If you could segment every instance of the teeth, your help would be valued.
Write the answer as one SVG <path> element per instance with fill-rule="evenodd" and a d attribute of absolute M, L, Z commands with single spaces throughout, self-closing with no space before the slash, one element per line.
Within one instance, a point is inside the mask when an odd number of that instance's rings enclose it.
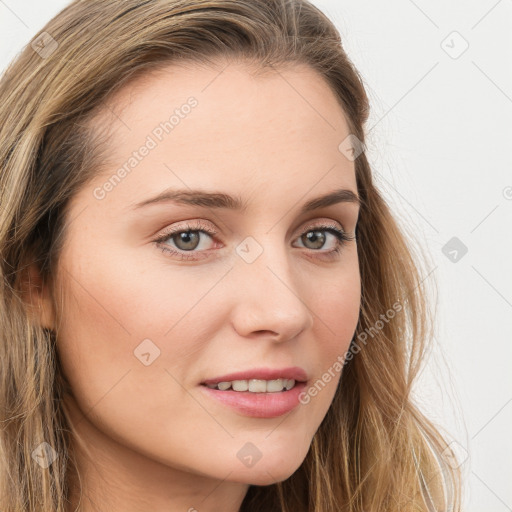
<path fill-rule="evenodd" d="M 234 391 L 248 391 L 249 388 L 247 380 L 239 380 L 231 382 L 231 386 Z"/>
<path fill-rule="evenodd" d="M 252 379 L 248 380 L 238 380 L 230 382 L 220 382 L 217 384 L 207 384 L 207 387 L 224 391 L 232 388 L 233 391 L 246 391 L 258 393 L 267 392 L 279 392 L 292 389 L 295 385 L 295 379 L 281 379 L 269 380 Z"/>
<path fill-rule="evenodd" d="M 248 386 L 248 390 L 252 392 L 266 392 L 267 390 L 267 382 L 264 380 L 254 379 L 250 379 L 249 382 Z"/>
<path fill-rule="evenodd" d="M 266 383 L 266 391 L 269 392 L 277 392 L 282 391 L 285 385 L 285 383 L 283 383 L 283 379 L 277 379 L 275 380 L 271 380 Z M 264 382 L 266 381 L 261 381 Z"/>

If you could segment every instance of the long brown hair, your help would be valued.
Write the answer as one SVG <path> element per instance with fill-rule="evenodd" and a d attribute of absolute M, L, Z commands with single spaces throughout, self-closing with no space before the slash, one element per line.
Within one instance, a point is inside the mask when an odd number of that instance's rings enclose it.
<path fill-rule="evenodd" d="M 219 57 L 248 60 L 262 68 L 298 63 L 310 65 L 325 79 L 345 112 L 351 133 L 364 144 L 369 105 L 361 77 L 345 53 L 338 30 L 322 12 L 306 0 L 76 0 L 50 21 L 5 70 L 0 82 L 0 322 L 0 419 L 2 424 L 0 462 L 0 503 L 2 512 L 67 512 L 71 475 L 77 470 L 72 448 L 73 435 L 62 400 L 67 384 L 61 373 L 54 332 L 35 322 L 25 295 L 32 285 L 26 270 L 34 261 L 40 270 L 43 285 L 53 282 L 68 221 L 66 210 L 70 198 L 107 163 L 107 140 L 92 121 L 109 97 L 138 75 L 183 59 L 205 64 Z M 356 230 L 362 288 L 362 302 L 358 325 L 332 405 L 315 434 L 309 452 L 298 470 L 284 481 L 267 486 L 250 486 L 240 512 L 306 512 L 407 511 L 460 510 L 460 481 L 449 447 L 437 428 L 412 404 L 411 387 L 425 356 L 431 334 L 432 317 L 422 282 L 420 252 L 416 252 L 373 182 L 371 169 L 364 151 L 355 160 L 357 186 L 362 205 Z M 34 449 L 53 449 L 58 457 L 44 470 L 33 460 Z"/>

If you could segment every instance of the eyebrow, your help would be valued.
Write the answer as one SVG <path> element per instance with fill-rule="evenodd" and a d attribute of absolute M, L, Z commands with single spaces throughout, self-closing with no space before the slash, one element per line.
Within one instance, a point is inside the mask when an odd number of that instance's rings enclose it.
<path fill-rule="evenodd" d="M 131 210 L 136 210 L 147 206 L 161 203 L 174 202 L 179 204 L 192 205 L 209 208 L 228 209 L 243 212 L 247 210 L 247 204 L 238 196 L 232 196 L 225 193 L 217 192 L 209 192 L 202 190 L 183 189 L 185 190 L 168 189 L 152 198 L 147 199 L 132 206 Z M 310 200 L 303 205 L 300 211 L 301 214 L 340 203 L 354 203 L 361 207 L 361 200 L 357 194 L 349 189 L 338 189 Z"/>

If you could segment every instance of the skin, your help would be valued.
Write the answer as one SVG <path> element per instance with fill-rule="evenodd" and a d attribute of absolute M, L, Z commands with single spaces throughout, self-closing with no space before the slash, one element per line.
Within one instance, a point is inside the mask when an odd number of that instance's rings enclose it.
<path fill-rule="evenodd" d="M 356 241 L 346 242 L 334 259 L 324 255 L 336 246 L 336 238 L 324 230 L 325 243 L 316 245 L 301 236 L 304 229 L 328 222 L 354 235 L 359 209 L 356 203 L 341 203 L 299 216 L 299 208 L 308 200 L 342 187 L 357 192 L 354 164 L 337 149 L 350 132 L 343 111 L 328 86 L 314 70 L 297 64 L 256 76 L 248 64 L 231 62 L 209 67 L 174 65 L 146 76 L 121 90 L 101 119 L 110 121 L 113 135 L 109 167 L 73 197 L 67 213 L 71 222 L 53 285 L 67 297 L 58 317 L 47 289 L 42 294 L 41 323 L 52 328 L 59 317 L 58 353 L 74 394 L 65 398 L 75 433 L 85 441 L 75 447 L 84 490 L 81 511 L 238 511 L 250 484 L 267 485 L 289 478 L 303 462 L 315 433 L 327 413 L 339 381 L 339 371 L 311 401 L 278 418 L 251 418 L 205 396 L 198 384 L 205 379 L 258 366 L 278 367 L 302 366 L 313 383 L 347 350 L 357 325 L 361 293 Z M 92 194 L 143 144 L 149 133 L 192 95 L 199 103 L 102 201 Z M 154 196 L 169 187 L 213 190 L 240 196 L 248 205 L 245 212 L 163 203 L 132 211 L 132 205 Z M 169 227 L 183 227 L 187 221 L 215 229 L 216 235 L 201 234 L 193 262 L 163 252 L 153 241 Z M 234 249 L 249 235 L 264 251 L 249 265 Z M 144 339 L 151 339 L 161 354 L 147 367 L 133 353 Z M 236 453 L 249 441 L 263 454 L 251 468 L 241 463 Z M 176 250 L 188 246 L 175 237 L 163 243 Z"/>

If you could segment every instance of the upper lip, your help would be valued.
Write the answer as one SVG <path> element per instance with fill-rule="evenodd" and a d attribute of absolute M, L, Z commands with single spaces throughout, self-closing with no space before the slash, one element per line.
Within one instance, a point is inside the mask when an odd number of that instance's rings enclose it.
<path fill-rule="evenodd" d="M 201 384 L 217 384 L 220 382 L 231 382 L 237 380 L 248 380 L 252 379 L 273 380 L 281 378 L 292 379 L 296 381 L 303 382 L 307 381 L 308 377 L 304 369 L 300 367 L 295 366 L 280 369 L 276 369 L 265 367 L 251 369 L 228 374 L 204 380 Z"/>

